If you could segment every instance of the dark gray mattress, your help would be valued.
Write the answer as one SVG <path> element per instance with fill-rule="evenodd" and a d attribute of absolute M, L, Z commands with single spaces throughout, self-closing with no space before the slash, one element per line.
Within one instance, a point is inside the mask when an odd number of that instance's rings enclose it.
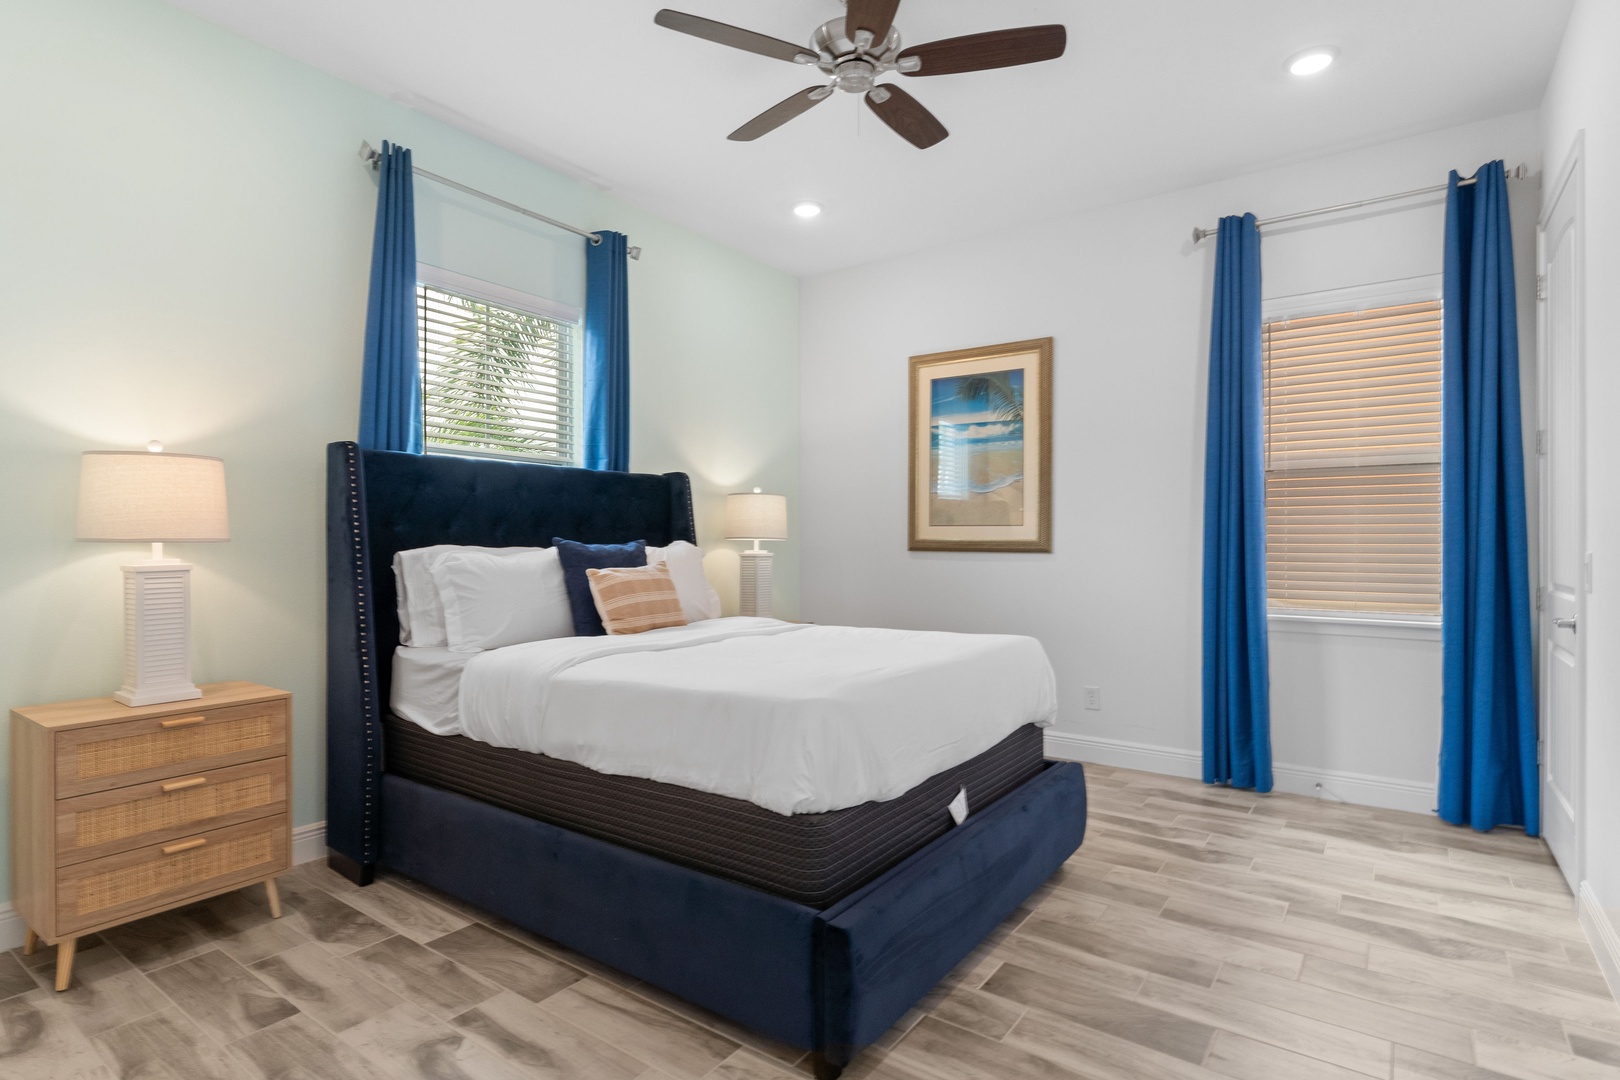
<path fill-rule="evenodd" d="M 603 774 L 577 764 L 516 749 L 495 747 L 458 735 L 440 736 L 390 714 L 386 723 L 385 771 L 819 908 L 832 905 L 952 828 L 948 805 L 962 787 L 967 789 L 970 813 L 984 809 L 1043 768 L 1043 737 L 1036 725 L 1023 726 L 977 757 L 933 776 L 898 798 L 823 813 L 782 815 L 749 802 L 646 779 Z"/>

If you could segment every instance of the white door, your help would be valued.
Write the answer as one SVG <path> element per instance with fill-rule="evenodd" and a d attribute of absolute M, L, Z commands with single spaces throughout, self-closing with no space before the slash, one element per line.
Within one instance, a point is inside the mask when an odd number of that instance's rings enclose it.
<path fill-rule="evenodd" d="M 1585 530 L 1583 369 L 1581 316 L 1583 305 L 1581 213 L 1582 153 L 1579 141 L 1560 176 L 1542 220 L 1539 242 L 1541 357 L 1541 429 L 1537 437 L 1541 460 L 1541 609 L 1538 644 L 1541 678 L 1541 763 L 1542 819 L 1545 837 L 1573 892 L 1578 890 L 1581 873 L 1581 749 L 1584 720 L 1584 650 L 1581 624 L 1589 570 Z"/>

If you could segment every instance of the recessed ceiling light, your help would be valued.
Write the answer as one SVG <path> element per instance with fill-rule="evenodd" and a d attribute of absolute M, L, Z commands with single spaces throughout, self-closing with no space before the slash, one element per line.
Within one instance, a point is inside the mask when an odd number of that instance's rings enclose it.
<path fill-rule="evenodd" d="M 1288 69 L 1294 76 L 1307 77 L 1322 72 L 1334 62 L 1338 50 L 1330 45 L 1308 49 L 1292 57 L 1288 63 Z"/>
<path fill-rule="evenodd" d="M 822 205 L 808 200 L 794 204 L 793 213 L 801 219 L 809 219 L 817 217 L 822 211 Z"/>

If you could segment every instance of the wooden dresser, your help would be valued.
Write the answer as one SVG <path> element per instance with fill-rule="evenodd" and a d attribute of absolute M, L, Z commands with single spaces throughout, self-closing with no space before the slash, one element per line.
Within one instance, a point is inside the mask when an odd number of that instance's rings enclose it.
<path fill-rule="evenodd" d="M 11 714 L 11 856 L 14 906 L 28 926 L 27 953 L 41 941 L 59 946 L 55 989 L 67 989 L 78 937 L 250 884 L 265 883 L 272 915 L 281 915 L 274 877 L 290 868 L 290 693 L 243 681 L 205 685 L 199 699 L 130 708 L 109 697 L 14 709 Z"/>

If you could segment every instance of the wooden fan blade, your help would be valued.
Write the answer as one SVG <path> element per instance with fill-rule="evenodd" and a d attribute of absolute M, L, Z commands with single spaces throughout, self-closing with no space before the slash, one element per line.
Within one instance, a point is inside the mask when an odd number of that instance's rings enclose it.
<path fill-rule="evenodd" d="M 655 23 L 666 28 L 731 47 L 790 62 L 814 63 L 817 58 L 811 50 L 789 42 L 720 22 L 668 9 L 661 9 L 655 16 Z"/>
<path fill-rule="evenodd" d="M 881 44 L 890 31 L 900 0 L 848 0 L 845 24 L 845 37 L 854 42 L 857 30 L 865 29 L 871 32 L 875 43 Z"/>
<path fill-rule="evenodd" d="M 896 86 L 886 84 L 879 89 L 887 90 L 887 97 L 879 103 L 869 92 L 866 98 L 867 104 L 891 129 L 920 149 L 927 149 L 948 137 L 949 132 L 930 112 L 908 93 Z"/>
<path fill-rule="evenodd" d="M 830 96 L 830 88 L 824 84 L 808 88 L 774 105 L 735 130 L 727 138 L 733 141 L 752 141 L 782 125 L 805 112 Z"/>
<path fill-rule="evenodd" d="M 1066 31 L 1063 25 L 1043 25 L 1002 30 L 939 40 L 904 49 L 897 59 L 916 57 L 920 62 L 919 70 L 903 72 L 912 76 L 927 76 L 960 73 L 1026 64 L 1055 59 L 1065 53 Z"/>

